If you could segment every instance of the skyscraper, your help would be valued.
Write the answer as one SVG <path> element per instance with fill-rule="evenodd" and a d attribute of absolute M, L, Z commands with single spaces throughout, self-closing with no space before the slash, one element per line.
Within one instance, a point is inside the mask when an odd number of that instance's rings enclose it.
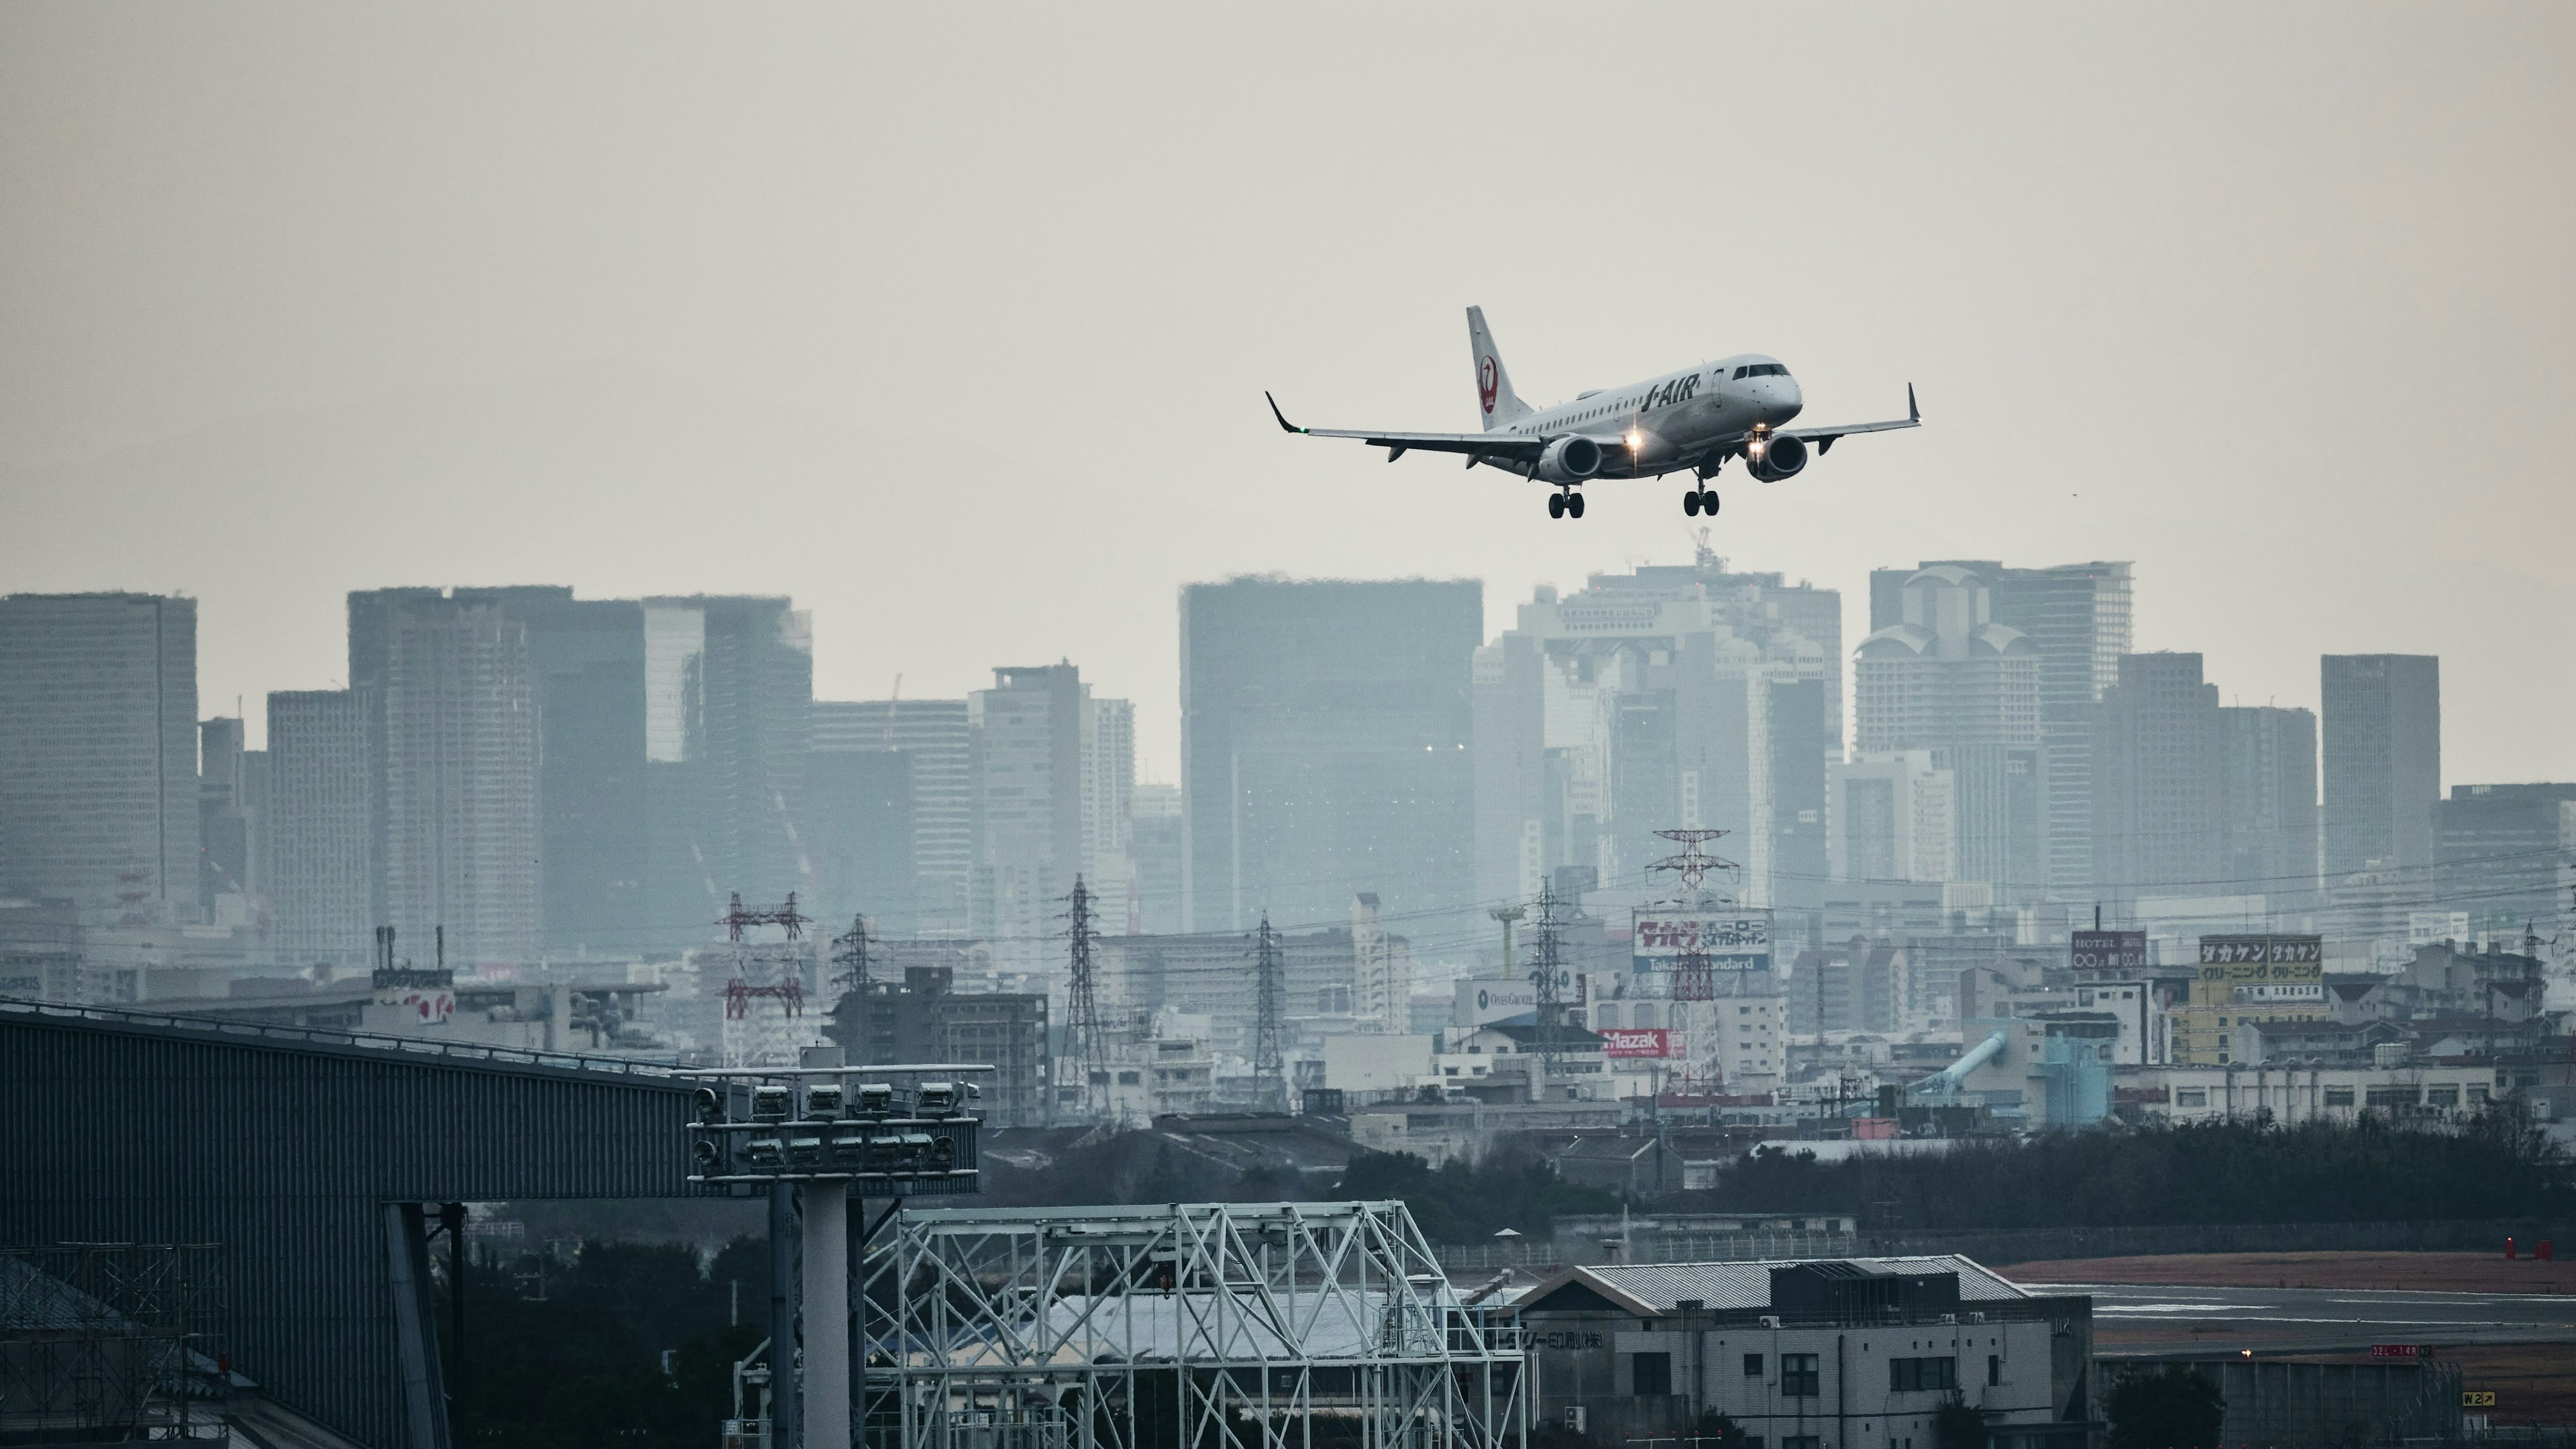
<path fill-rule="evenodd" d="M 1935 766 L 1932 751 L 1919 750 L 1869 754 L 1828 766 L 1832 873 L 1837 880 L 1943 882 L 1952 879 L 1955 867 L 1955 792 L 1952 771 Z"/>
<path fill-rule="evenodd" d="M 2225 707 L 2220 710 L 2222 831 L 2220 873 L 2234 893 L 2263 895 L 2281 909 L 2305 909 L 2315 903 L 2319 872 L 2316 719 L 2309 710 L 2267 707 Z"/>
<path fill-rule="evenodd" d="M 648 917 L 652 936 L 668 946 L 704 941 L 733 893 L 753 904 L 776 904 L 805 884 L 796 836 L 812 729 L 812 652 L 810 617 L 780 597 L 692 596 L 645 599 L 644 628 Z"/>
<path fill-rule="evenodd" d="M 1249 929 L 1265 909 L 1279 926 L 1345 920 L 1354 895 L 1375 890 L 1391 919 L 1471 901 L 1474 792 L 1470 666 L 1482 633 L 1481 585 L 1473 581 L 1291 581 L 1274 577 L 1185 586 L 1180 603 L 1186 929 L 1203 932 Z"/>
<path fill-rule="evenodd" d="M 2576 892 L 2576 782 L 2454 786 L 2435 809 L 2437 868 L 2435 905 L 2469 915 L 2474 935 L 2514 937 L 2527 929 L 2547 939 L 2566 938 L 2562 951 L 2576 945 Z"/>
<path fill-rule="evenodd" d="M 2222 752 L 2217 688 L 2202 681 L 2203 659 L 2198 653 L 2159 652 L 2121 656 L 2116 684 L 2104 695 L 2093 740 L 2095 882 L 2099 891 L 2130 899 L 2150 896 L 2215 894 L 2221 886 Z"/>
<path fill-rule="evenodd" d="M 2381 861 L 2420 885 L 2434 858 L 2432 808 L 2441 795 L 2439 677 L 2437 657 L 2405 655 L 2322 655 L 2323 870 L 2334 879 Z"/>
<path fill-rule="evenodd" d="M 1983 577 L 1968 566 L 1944 563 L 1918 570 L 1894 595 L 1900 619 L 1873 632 L 1856 650 L 1857 750 L 1864 755 L 1922 749 L 1955 779 L 1956 878 L 1989 882 L 2003 901 L 2027 900 L 2045 894 L 2047 876 L 2040 748 L 2040 655 L 2026 634 L 1992 620 L 1990 593 Z"/>
<path fill-rule="evenodd" d="M 1831 591 L 1784 583 L 1780 575 L 1735 573 L 1704 549 L 1693 564 L 1591 576 L 1584 589 L 1561 599 L 1548 587 L 1519 609 L 1515 626 L 1475 655 L 1476 887 L 1480 900 L 1527 899 L 1561 866 L 1589 867 L 1604 888 L 1635 891 L 1648 886 L 1647 865 L 1671 850 L 1653 832 L 1674 827 L 1729 830 L 1726 853 L 1746 866 L 1741 890 L 1752 905 L 1790 904 L 1827 875 L 1826 762 L 1840 757 L 1839 601 Z"/>
<path fill-rule="evenodd" d="M 961 937 L 972 928 L 972 886 L 979 847 L 975 825 L 969 705 L 963 698 L 817 703 L 814 707 L 814 748 L 818 751 L 896 750 L 906 757 L 910 793 L 912 898 L 917 933 Z"/>
<path fill-rule="evenodd" d="M 1000 970 L 1026 972 L 1052 968 L 1059 898 L 1069 893 L 1086 857 L 1084 744 L 1091 704 L 1075 665 L 1060 665 L 995 668 L 995 687 L 969 696 L 969 719 L 973 730 L 976 815 L 979 829 L 978 926 L 993 945 L 993 959 Z"/>
<path fill-rule="evenodd" d="M 272 691 L 266 702 L 270 785 L 263 873 L 272 902 L 276 948 L 281 965 L 299 969 L 320 962 L 353 968 L 370 959 L 379 877 L 376 854 L 380 844 L 372 816 L 378 775 L 372 751 L 378 712 L 364 691 Z"/>
<path fill-rule="evenodd" d="M 525 631 L 533 698 L 538 720 L 539 933 L 545 952 L 561 955 L 583 950 L 631 951 L 642 943 L 648 838 L 645 775 L 645 654 L 642 605 L 632 600 L 576 600 L 565 586 L 455 589 L 457 603 L 493 605 Z"/>
<path fill-rule="evenodd" d="M 2034 568 L 2012 568 L 1990 560 L 1927 560 L 1915 570 L 1877 570 L 1871 575 L 1872 630 L 1902 623 L 1902 594 L 1906 581 L 1923 569 L 1945 564 L 1969 569 L 1988 585 L 1990 621 L 2022 632 L 2038 655 L 2040 792 L 2045 819 L 2045 876 L 2049 895 L 2079 901 L 2091 893 L 2094 858 L 2091 764 L 2095 705 L 2117 678 L 2117 660 L 2131 651 L 2133 628 L 2132 564 L 2103 561 Z"/>
<path fill-rule="evenodd" d="M 0 596 L 0 889 L 71 899 L 84 920 L 104 924 L 192 925 L 201 917 L 197 763 L 196 606 L 192 599 L 125 593 Z"/>
<path fill-rule="evenodd" d="M 530 962 L 538 957 L 538 724 L 527 629 L 494 604 L 407 598 L 388 611 L 382 675 L 366 682 L 380 697 L 383 722 L 383 923 L 392 926 L 412 958 L 425 966 L 441 932 L 450 966 Z"/>

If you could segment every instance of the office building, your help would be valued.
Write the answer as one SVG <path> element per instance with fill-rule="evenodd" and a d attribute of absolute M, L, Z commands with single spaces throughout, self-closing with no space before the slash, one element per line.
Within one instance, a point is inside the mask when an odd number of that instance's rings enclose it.
<path fill-rule="evenodd" d="M 994 688 L 969 695 L 969 718 L 973 744 L 973 789 L 979 849 L 975 893 L 978 932 L 992 943 L 995 967 L 1006 972 L 1060 971 L 1063 902 L 1090 861 L 1088 847 L 1095 837 L 1086 743 L 1095 743 L 1093 699 L 1070 662 L 1052 666 L 996 667 Z"/>
<path fill-rule="evenodd" d="M 834 934 L 850 930 L 854 917 L 865 916 L 878 936 L 914 936 L 917 932 L 913 769 L 918 757 L 900 750 L 831 748 L 818 724 L 816 744 L 807 761 L 804 820 L 800 834 L 810 872 L 800 905 Z"/>
<path fill-rule="evenodd" d="M 99 924 L 178 925 L 198 923 L 201 907 L 197 760 L 196 603 L 193 599 L 126 593 L 0 596 L 0 892 L 70 899 L 84 921 Z"/>
<path fill-rule="evenodd" d="M 2467 938 L 2515 940 L 2527 929 L 2546 939 L 2562 941 L 2562 950 L 2576 949 L 2576 877 L 2576 782 L 2456 786 L 2434 809 L 2437 905 L 2467 916 Z"/>
<path fill-rule="evenodd" d="M 275 951 L 281 965 L 298 971 L 318 963 L 355 969 L 371 960 L 377 894 L 374 737 L 377 712 L 366 691 L 274 691 L 266 697 L 270 793 L 262 873 L 273 911 Z"/>
<path fill-rule="evenodd" d="M 1134 868 L 1133 909 L 1126 934 L 1177 935 L 1183 919 L 1184 860 L 1182 803 L 1179 786 L 1146 782 L 1137 786 L 1131 798 L 1130 850 Z"/>
<path fill-rule="evenodd" d="M 538 716 L 539 937 L 548 955 L 633 951 L 642 944 L 646 925 L 644 894 L 649 844 L 645 775 L 645 650 L 642 605 L 632 600 L 575 600 L 567 587 L 456 588 L 455 602 L 493 606 L 525 632 L 532 699 Z"/>
<path fill-rule="evenodd" d="M 1896 591 L 1898 621 L 1876 630 L 1856 650 L 1856 749 L 1863 754 L 1920 750 L 1953 775 L 1957 878 L 1989 882 L 2006 902 L 2035 898 L 2046 893 L 2046 809 L 2042 781 L 2040 655 L 2026 635 L 1992 620 L 1990 591 L 1978 572 L 1946 563 L 1919 570 Z"/>
<path fill-rule="evenodd" d="M 906 756 L 910 790 L 912 896 L 917 934 L 954 937 L 966 936 L 972 924 L 972 889 L 979 849 L 974 813 L 973 758 L 968 701 L 962 698 L 818 703 L 813 707 L 815 751 L 897 751 Z"/>
<path fill-rule="evenodd" d="M 2095 811 L 2095 882 L 2098 891 L 2123 898 L 2211 895 L 2220 879 L 2222 757 L 2217 688 L 2203 681 L 2201 654 L 2160 652 L 2121 656 L 2117 680 L 2102 702 L 2093 741 L 2092 782 Z"/>
<path fill-rule="evenodd" d="M 996 1072 L 980 1079 L 979 1109 L 991 1126 L 1045 1126 L 1049 1108 L 1047 1085 L 1051 1072 L 1048 997 L 1043 993 L 958 992 L 954 989 L 955 959 L 942 964 L 905 964 L 899 975 L 872 979 L 865 990 L 844 994 L 832 1009 L 825 1034 L 844 1048 L 849 1064 L 964 1062 L 990 1064 Z"/>
<path fill-rule="evenodd" d="M 2408 655 L 2325 655 L 2321 661 L 2323 869 L 2332 879 L 2378 863 L 2421 882 L 2434 861 L 2432 809 L 2441 796 L 2439 676 L 2438 657 Z"/>
<path fill-rule="evenodd" d="M 246 750 L 244 722 L 238 717 L 215 717 L 199 722 L 199 780 L 200 894 L 206 922 L 228 927 L 251 924 L 260 890 L 256 818 L 266 775 L 266 752 Z"/>
<path fill-rule="evenodd" d="M 1927 561 L 1914 570 L 1877 570 L 1871 575 L 1872 630 L 1902 622 L 1902 586 L 1916 573 L 1942 563 L 1969 569 L 1987 584 L 1991 621 L 2022 632 L 2038 655 L 2041 767 L 2048 894 L 2063 899 L 2083 899 L 2092 892 L 2093 844 L 2090 761 L 2094 706 L 2116 679 L 2118 657 L 2131 651 L 2133 624 L 2132 564 L 2104 561 L 2035 568 L 2015 568 L 1984 560 Z"/>
<path fill-rule="evenodd" d="M 648 923 L 651 934 L 666 945 L 702 942 L 735 893 L 748 904 L 776 904 L 804 884 L 795 824 L 801 815 L 812 722 L 811 618 L 783 597 L 691 596 L 644 599 Z"/>
<path fill-rule="evenodd" d="M 2219 712 L 2221 763 L 2221 876 L 2225 884 L 2209 892 L 2263 896 L 2280 909 L 2312 909 L 2319 889 L 2316 718 L 2310 710 L 2267 707 L 2222 707 Z"/>
<path fill-rule="evenodd" d="M 1728 830 L 1721 849 L 1744 866 L 1740 891 L 1754 905 L 1804 900 L 1828 875 L 1826 765 L 1840 756 L 1839 599 L 1832 591 L 1785 584 L 1779 574 L 1737 574 L 1704 550 L 1693 564 L 1590 577 L 1584 589 L 1563 597 L 1545 586 L 1519 608 L 1515 626 L 1475 654 L 1476 892 L 1482 900 L 1528 900 L 1562 867 L 1588 869 L 1601 889 L 1635 892 L 1657 887 L 1645 868 L 1673 848 L 1653 832 L 1678 827 Z"/>
<path fill-rule="evenodd" d="M 539 727 L 527 628 L 499 604 L 441 597 L 433 590 L 398 590 L 376 598 L 351 594 L 351 662 L 356 692 L 376 704 L 376 784 L 380 923 L 394 927 L 404 955 L 424 967 L 437 952 L 456 969 L 531 962 L 538 958 L 540 839 L 538 797 Z"/>
<path fill-rule="evenodd" d="M 1955 797 L 1953 772 L 1936 766 L 1928 749 L 1870 754 L 1828 766 L 1829 847 L 1833 878 L 1839 881 L 1949 881 L 1955 870 Z"/>
<path fill-rule="evenodd" d="M 1274 577 L 1185 586 L 1180 605 L 1186 928 L 1197 932 L 1248 930 L 1265 910 L 1277 924 L 1342 919 L 1354 894 L 1374 890 L 1390 917 L 1466 906 L 1474 897 L 1475 763 L 1471 750 L 1471 663 L 1482 634 L 1481 585 L 1473 581 L 1291 581 Z"/>

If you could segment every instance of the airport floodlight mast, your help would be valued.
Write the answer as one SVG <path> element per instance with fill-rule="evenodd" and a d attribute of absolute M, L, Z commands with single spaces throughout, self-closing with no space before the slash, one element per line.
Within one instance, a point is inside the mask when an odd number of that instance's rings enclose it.
<path fill-rule="evenodd" d="M 1253 1065 L 1258 1103 L 1262 1110 L 1285 1110 L 1287 1106 L 1280 1039 L 1284 1013 L 1284 962 L 1278 938 L 1265 911 L 1260 918 L 1256 944 L 1256 1012 Z"/>
<path fill-rule="evenodd" d="M 1086 1114 L 1098 1120 L 1109 1111 L 1106 1052 L 1098 1006 L 1093 952 L 1099 933 L 1093 921 L 1091 892 L 1078 874 L 1068 901 L 1068 930 L 1070 953 L 1067 1011 L 1073 1070 L 1083 1085 Z"/>

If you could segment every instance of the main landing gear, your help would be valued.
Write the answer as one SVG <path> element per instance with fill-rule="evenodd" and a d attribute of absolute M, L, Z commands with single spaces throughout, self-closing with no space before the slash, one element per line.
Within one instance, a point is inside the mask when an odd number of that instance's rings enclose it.
<path fill-rule="evenodd" d="M 1701 489 L 1686 492 L 1683 499 L 1683 510 L 1687 516 L 1704 514 L 1713 517 L 1719 512 L 1720 502 L 1718 494 L 1712 489 Z"/>
<path fill-rule="evenodd" d="M 1551 495 L 1548 500 L 1548 510 L 1551 518 L 1561 519 L 1569 517 L 1580 519 L 1584 512 L 1584 496 L 1569 489 Z"/>

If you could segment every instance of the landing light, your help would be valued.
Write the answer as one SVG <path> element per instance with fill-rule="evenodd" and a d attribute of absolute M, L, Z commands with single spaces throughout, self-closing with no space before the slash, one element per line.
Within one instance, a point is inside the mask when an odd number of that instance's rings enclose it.
<path fill-rule="evenodd" d="M 1747 452 L 1750 459 L 1759 462 L 1763 457 L 1767 447 L 1766 441 L 1757 437 L 1748 444 Z"/>
<path fill-rule="evenodd" d="M 1634 451 L 1641 447 L 1642 439 L 1641 434 L 1637 431 L 1632 429 L 1626 434 L 1625 441 L 1627 447 Z"/>

